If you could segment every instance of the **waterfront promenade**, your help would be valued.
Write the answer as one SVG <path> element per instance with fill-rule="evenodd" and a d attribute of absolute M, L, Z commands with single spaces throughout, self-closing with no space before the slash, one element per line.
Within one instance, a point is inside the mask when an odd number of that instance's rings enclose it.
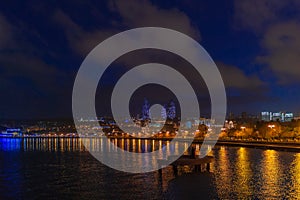
<path fill-rule="evenodd" d="M 298 140 L 284 139 L 268 139 L 270 140 L 264 139 L 218 139 L 218 140 L 216 144 L 214 140 L 211 140 L 207 139 L 208 145 L 211 144 L 226 146 L 236 146 L 253 148 L 268 149 L 288 151 L 293 151 L 300 152 L 300 141 Z M 136 137 L 116 136 L 110 136 L 107 138 L 112 139 L 118 139 L 141 140 L 151 140 L 166 141 L 170 141 L 174 138 L 172 137 L 160 137 L 140 138 Z M 56 136 L 33 136 L 11 137 L 0 137 L 3 138 L 81 138 L 77 135 L 67 136 L 58 135 Z M 188 142 L 192 138 L 188 138 L 184 137 L 182 138 L 177 138 L 177 141 L 182 142 Z M 202 144 L 204 140 L 203 139 L 195 138 L 193 141 L 194 144 Z M 105 136 L 101 136 L 97 137 L 93 136 L 94 137 L 81 137 L 84 138 L 105 138 Z"/>
<path fill-rule="evenodd" d="M 278 150 L 300 151 L 300 141 L 298 140 L 282 139 L 251 139 L 219 139 L 215 144 L 215 140 L 211 140 L 207 139 L 208 145 L 213 144 L 225 146 L 237 146 L 253 148 L 271 149 Z M 170 141 L 174 138 L 171 137 L 155 137 L 151 138 L 129 138 L 132 139 L 151 140 L 155 140 Z M 195 138 L 193 141 L 194 144 L 202 144 L 204 140 Z M 190 138 L 177 138 L 177 142 L 178 141 L 184 142 L 189 141 Z M 124 137 L 109 137 L 113 139 L 118 139 L 123 138 L 124 140 Z"/>

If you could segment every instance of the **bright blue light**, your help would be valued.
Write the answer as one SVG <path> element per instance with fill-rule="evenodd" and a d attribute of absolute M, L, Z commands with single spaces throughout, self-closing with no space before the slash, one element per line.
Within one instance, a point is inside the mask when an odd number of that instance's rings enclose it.
<path fill-rule="evenodd" d="M 19 151 L 21 149 L 21 145 L 22 139 L 18 138 L 0 138 L 0 151 Z"/>

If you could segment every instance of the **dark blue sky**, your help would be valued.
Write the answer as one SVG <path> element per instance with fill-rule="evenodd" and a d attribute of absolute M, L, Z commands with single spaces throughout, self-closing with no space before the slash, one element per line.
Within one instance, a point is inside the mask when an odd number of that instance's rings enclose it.
<path fill-rule="evenodd" d="M 0 89 L 1 93 L 0 118 L 42 118 L 71 117 L 72 88 L 76 73 L 87 53 L 103 40 L 116 33 L 132 28 L 147 26 L 156 26 L 174 29 L 182 32 L 196 39 L 208 52 L 216 63 L 222 73 L 228 96 L 228 110 L 237 113 L 244 111 L 249 113 L 256 114 L 263 110 L 278 111 L 291 111 L 297 114 L 300 110 L 299 100 L 300 54 L 300 1 L 294 0 L 251 0 L 207 1 L 191 0 L 181 1 L 177 0 L 163 1 L 94 1 L 90 0 L 82 1 L 75 0 L 71 1 L 9 1 L 0 4 Z"/>

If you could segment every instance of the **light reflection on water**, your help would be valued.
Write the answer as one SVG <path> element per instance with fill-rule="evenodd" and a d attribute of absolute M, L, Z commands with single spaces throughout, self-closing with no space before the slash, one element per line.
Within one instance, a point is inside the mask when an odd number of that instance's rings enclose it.
<path fill-rule="evenodd" d="M 253 192 L 252 186 L 251 184 L 252 174 L 251 165 L 250 167 L 249 152 L 244 148 L 242 147 L 237 150 L 236 164 L 235 167 L 234 171 L 235 170 L 237 174 L 236 179 L 234 185 L 238 187 L 236 187 L 237 195 L 238 197 L 241 196 L 250 198 L 252 196 Z"/>
<path fill-rule="evenodd" d="M 292 176 L 291 192 L 290 190 L 291 196 L 292 196 L 300 198 L 300 154 L 296 154 L 295 157 L 295 158 L 292 164 L 292 169 L 291 167 L 290 172 Z"/>
<path fill-rule="evenodd" d="M 280 176 L 282 172 L 282 168 L 280 166 L 281 164 L 279 158 L 279 154 L 277 151 L 271 150 L 267 150 L 263 152 L 263 158 L 261 164 L 261 174 L 262 178 L 261 191 L 263 196 L 268 195 L 272 197 L 270 198 L 280 198 L 282 193 L 280 185 L 280 181 L 284 181 L 279 179 L 284 177 Z"/>
<path fill-rule="evenodd" d="M 218 196 L 226 197 L 226 199 L 229 198 L 230 192 L 231 191 L 232 191 L 231 185 L 232 179 L 231 181 L 230 171 L 229 167 L 230 167 L 229 163 L 228 154 L 227 150 L 223 147 L 221 147 L 218 153 L 219 159 L 215 160 L 214 161 L 214 171 L 219 178 L 217 179 L 220 181 L 216 181 L 216 186 L 218 194 Z M 226 189 L 222 186 L 227 185 Z M 219 167 L 219 171 L 217 167 L 217 165 Z"/>
<path fill-rule="evenodd" d="M 37 138 L 15 139 L 0 138 L 0 199 L 6 199 L 7 197 L 20 198 L 26 197 L 31 198 L 38 193 L 45 198 L 52 193 L 48 186 L 53 188 L 58 196 L 62 198 L 66 195 L 77 198 L 95 197 L 104 199 L 113 198 L 121 198 L 125 199 L 138 198 L 159 199 L 172 192 L 168 190 L 168 182 L 173 179 L 172 168 L 168 166 L 163 172 L 163 184 L 159 181 L 157 172 L 142 174 L 129 174 L 113 170 L 96 161 L 87 151 L 79 138 Z M 213 186 L 216 192 L 215 197 L 221 199 L 300 199 L 300 153 L 235 147 L 216 146 L 209 154 L 215 157 L 211 167 Z M 167 141 L 138 139 L 134 140 L 128 139 L 111 139 L 115 145 L 127 151 L 142 152 L 150 152 L 166 146 L 166 152 L 178 153 L 178 143 L 172 144 Z M 106 148 L 101 139 L 88 139 L 90 148 L 96 151 Z M 196 144 L 196 152 L 200 152 L 200 145 Z"/>

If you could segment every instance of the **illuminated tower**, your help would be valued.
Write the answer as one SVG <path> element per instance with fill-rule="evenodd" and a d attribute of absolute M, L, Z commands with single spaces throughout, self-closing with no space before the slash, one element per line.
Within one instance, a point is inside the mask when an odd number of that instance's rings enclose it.
<path fill-rule="evenodd" d="M 142 109 L 142 120 L 150 120 L 150 113 L 149 108 L 150 110 L 150 105 L 147 99 L 145 97 L 144 102 Z"/>
<path fill-rule="evenodd" d="M 165 104 L 162 108 L 161 113 L 161 117 L 164 121 L 167 117 L 167 107 Z"/>
<path fill-rule="evenodd" d="M 176 116 L 176 110 L 175 103 L 172 101 L 171 101 L 168 108 L 167 113 L 167 117 L 170 119 L 174 119 Z"/>

